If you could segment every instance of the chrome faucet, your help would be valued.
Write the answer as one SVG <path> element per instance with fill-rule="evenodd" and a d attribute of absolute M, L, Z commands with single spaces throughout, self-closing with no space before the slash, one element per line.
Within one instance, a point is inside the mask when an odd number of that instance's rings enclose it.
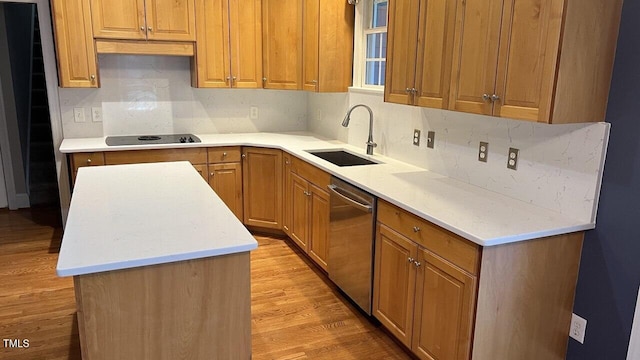
<path fill-rule="evenodd" d="M 342 127 L 348 127 L 350 119 L 350 116 L 353 110 L 358 107 L 363 107 L 367 109 L 369 113 L 369 130 L 368 139 L 366 143 L 367 147 L 365 152 L 369 155 L 373 155 L 373 148 L 377 147 L 377 144 L 373 140 L 372 132 L 373 124 L 373 113 L 370 107 L 366 105 L 362 104 L 358 104 L 351 107 L 348 111 L 342 123 Z"/>

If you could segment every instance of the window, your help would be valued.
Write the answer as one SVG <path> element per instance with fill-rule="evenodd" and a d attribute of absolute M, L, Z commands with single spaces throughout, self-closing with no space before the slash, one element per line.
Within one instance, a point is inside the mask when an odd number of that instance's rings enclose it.
<path fill-rule="evenodd" d="M 387 31 L 387 20 L 388 0 L 362 0 L 358 6 L 357 10 L 356 21 L 354 65 L 354 86 L 368 88 L 383 89 L 385 81 Z"/>

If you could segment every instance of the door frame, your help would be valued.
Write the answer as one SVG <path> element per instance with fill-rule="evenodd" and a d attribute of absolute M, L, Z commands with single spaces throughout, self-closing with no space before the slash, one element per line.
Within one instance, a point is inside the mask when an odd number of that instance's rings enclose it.
<path fill-rule="evenodd" d="M 65 155 L 60 152 L 59 148 L 63 139 L 63 131 L 58 89 L 58 78 L 52 22 L 49 0 L 0 0 L 0 3 L 10 2 L 15 3 L 35 4 L 38 14 L 42 50 L 46 85 L 54 150 L 54 154 L 56 165 L 58 188 L 63 224 L 65 224 L 69 208 L 71 195 L 67 161 Z M 15 186 L 11 177 L 11 184 L 7 183 L 7 193 L 8 197 L 15 196 Z M 3 146 L 2 156 L 4 164 L 5 153 L 8 143 L 8 138 L 3 139 L 0 136 L 0 142 Z M 13 177 L 12 169 L 4 165 L 5 177 L 9 177 L 10 170 Z M 4 104 L 0 103 L 0 110 L 4 110 Z"/>

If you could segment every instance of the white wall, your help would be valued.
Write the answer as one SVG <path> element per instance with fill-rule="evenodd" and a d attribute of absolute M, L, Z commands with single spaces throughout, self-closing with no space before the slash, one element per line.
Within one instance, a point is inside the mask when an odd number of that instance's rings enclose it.
<path fill-rule="evenodd" d="M 309 94 L 309 129 L 329 138 L 336 138 L 364 149 L 368 131 L 368 112 L 364 109 L 356 109 L 352 115 L 352 120 L 348 129 L 339 126 L 349 106 L 362 103 L 370 106 L 374 113 L 374 141 L 378 143 L 375 153 L 392 157 L 462 181 L 586 221 L 595 221 L 595 211 L 599 194 L 601 175 L 609 132 L 609 124 L 600 123 L 565 125 L 550 125 L 403 105 L 384 103 L 382 94 L 353 90 L 346 94 Z M 508 147 L 520 148 L 520 158 L 517 171 L 506 169 Z M 479 141 L 489 142 L 488 163 L 482 163 L 477 160 Z M 426 144 L 427 130 L 435 131 L 435 149 L 427 149 Z M 421 147 L 412 145 L 413 129 L 420 129 L 422 133 Z"/>
<path fill-rule="evenodd" d="M 191 87 L 190 62 L 188 57 L 112 55 L 99 55 L 101 89 L 59 89 L 64 134 L 65 138 L 96 137 L 112 135 L 179 133 L 213 133 L 298 131 L 307 129 L 307 95 L 303 92 L 268 90 L 226 89 L 196 89 Z M 73 110 L 77 106 L 85 109 L 86 123 L 74 123 Z M 91 122 L 91 107 L 102 107 L 103 123 Z M 258 106 L 259 114 L 257 121 L 249 118 L 251 106 Z"/>
<path fill-rule="evenodd" d="M 3 165 L 2 161 L 0 161 L 0 208 L 4 208 L 8 207 L 8 202 L 6 186 L 5 181 Z M 0 159 L 2 158 L 1 151 L 0 149 Z"/>

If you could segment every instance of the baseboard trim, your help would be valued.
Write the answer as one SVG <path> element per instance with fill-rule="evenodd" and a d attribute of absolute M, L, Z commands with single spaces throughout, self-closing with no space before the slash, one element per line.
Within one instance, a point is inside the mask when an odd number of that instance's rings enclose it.
<path fill-rule="evenodd" d="M 16 209 L 25 208 L 29 208 L 30 206 L 29 195 L 26 193 L 18 193 L 20 194 L 16 194 L 15 201 L 16 199 Z"/>

